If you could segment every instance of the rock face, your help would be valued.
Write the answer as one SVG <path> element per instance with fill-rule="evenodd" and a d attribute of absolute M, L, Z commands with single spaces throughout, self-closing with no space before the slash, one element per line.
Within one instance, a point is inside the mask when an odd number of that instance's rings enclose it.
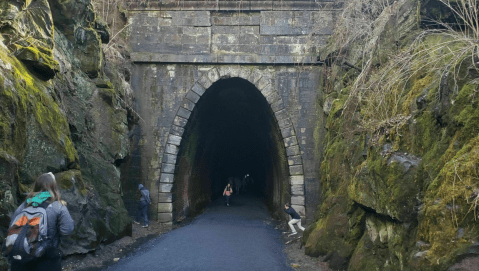
<path fill-rule="evenodd" d="M 63 239 L 62 248 L 65 254 L 84 253 L 95 249 L 97 245 L 131 233 L 131 222 L 121 198 L 120 168 L 121 162 L 129 153 L 128 122 L 130 95 L 131 91 L 118 62 L 109 62 L 105 59 L 101 41 L 108 42 L 108 27 L 97 20 L 90 1 L 16 1 L 2 0 L 0 4 L 0 204 L 0 242 L 3 241 L 11 214 L 24 199 L 36 176 L 49 171 L 54 173 L 60 186 L 63 199 L 67 201 L 69 210 L 75 221 L 75 231 L 71 237 Z M 3 259 L 0 263 L 0 270 L 7 268 Z"/>
<path fill-rule="evenodd" d="M 340 24 L 336 34 L 321 54 L 328 77 L 322 90 L 328 95 L 322 102 L 328 131 L 325 142 L 317 142 L 325 145 L 325 156 L 321 165 L 322 201 L 315 215 L 316 221 L 306 231 L 304 241 L 307 254 L 314 256 L 323 255 L 333 270 L 469 270 L 477 260 L 477 201 L 479 192 L 477 179 L 478 143 L 477 79 L 479 75 L 471 60 L 477 62 L 477 56 L 460 58 L 455 62 L 447 58 L 447 50 L 437 44 L 448 42 L 459 48 L 466 48 L 459 42 L 451 41 L 452 32 L 437 31 L 432 34 L 423 32 L 422 26 L 431 27 L 431 20 L 423 19 L 428 17 L 449 22 L 451 13 L 439 2 L 402 0 L 372 14 L 368 31 L 359 36 Z M 395 89 L 386 87 L 399 74 L 407 74 L 403 85 L 397 84 Z M 358 24 L 369 14 L 357 16 L 360 9 L 355 9 L 352 14 Z M 425 53 L 418 48 L 435 48 L 437 53 Z M 376 89 L 382 89 L 379 95 L 367 96 Z M 397 95 L 397 99 L 387 96 L 389 90 Z M 415 55 L 422 55 L 421 60 L 415 60 Z M 357 93 L 357 85 L 363 86 Z M 389 117 L 381 116 L 386 111 Z"/>

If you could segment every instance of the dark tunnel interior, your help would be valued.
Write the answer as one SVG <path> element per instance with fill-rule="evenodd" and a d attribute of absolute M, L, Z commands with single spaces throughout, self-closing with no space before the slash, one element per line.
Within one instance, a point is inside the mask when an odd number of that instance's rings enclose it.
<path fill-rule="evenodd" d="M 245 193 L 263 198 L 266 204 L 274 216 L 280 216 L 282 205 L 290 199 L 289 176 L 286 154 L 280 131 L 270 107 L 266 100 L 254 85 L 245 80 L 239 78 L 219 79 L 203 95 L 195 107 L 186 127 L 180 147 L 177 163 L 177 172 L 175 176 L 175 190 L 174 219 L 178 222 L 187 217 L 195 216 L 209 203 L 221 196 L 229 178 L 242 178 L 249 173 L 254 182 L 247 185 Z"/>

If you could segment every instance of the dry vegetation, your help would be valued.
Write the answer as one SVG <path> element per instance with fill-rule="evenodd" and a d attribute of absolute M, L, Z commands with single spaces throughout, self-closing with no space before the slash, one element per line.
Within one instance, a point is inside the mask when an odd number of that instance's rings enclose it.
<path fill-rule="evenodd" d="M 474 0 L 460 0 L 452 2 L 445 0 L 439 0 L 454 13 L 458 23 L 453 25 L 435 21 L 437 28 L 425 30 L 419 33 L 410 46 L 396 53 L 391 53 L 385 63 L 379 69 L 377 65 L 382 61 L 376 59 L 379 41 L 374 38 L 377 21 L 381 14 L 390 12 L 392 4 L 386 1 L 378 0 L 353 0 L 340 16 L 338 31 L 334 34 L 332 48 L 339 48 L 336 59 L 336 64 L 344 65 L 345 60 L 342 56 L 346 50 L 350 50 L 348 55 L 358 55 L 360 67 L 355 67 L 360 73 L 350 84 L 350 92 L 349 97 L 344 107 L 354 103 L 361 106 L 361 123 L 364 130 L 373 131 L 387 123 L 400 123 L 402 119 L 407 119 L 408 109 L 402 106 L 407 98 L 412 78 L 422 78 L 429 76 L 436 78 L 440 78 L 452 68 L 454 78 L 458 80 L 458 72 L 465 60 L 472 59 L 466 63 L 476 63 L 479 57 L 479 47 L 478 2 Z M 360 39 L 368 41 L 361 48 L 350 46 L 356 41 Z M 358 52 L 351 52 L 352 48 Z"/>

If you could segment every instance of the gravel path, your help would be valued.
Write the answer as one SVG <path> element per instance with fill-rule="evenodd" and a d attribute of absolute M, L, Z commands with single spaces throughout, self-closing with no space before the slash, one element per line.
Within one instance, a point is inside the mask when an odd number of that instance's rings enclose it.
<path fill-rule="evenodd" d="M 107 270 L 189 270 L 292 270 L 288 265 L 286 256 L 283 252 L 283 244 L 280 238 L 280 233 L 274 229 L 274 223 L 263 203 L 258 199 L 252 197 L 234 195 L 231 200 L 230 206 L 225 206 L 222 198 L 212 204 L 190 224 L 172 231 L 151 242 L 146 243 L 140 247 L 131 255 L 120 260 L 117 264 L 110 266 Z"/>

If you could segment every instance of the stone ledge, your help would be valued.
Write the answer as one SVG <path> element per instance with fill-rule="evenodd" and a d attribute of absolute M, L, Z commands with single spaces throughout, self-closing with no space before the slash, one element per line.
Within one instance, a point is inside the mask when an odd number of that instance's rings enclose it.
<path fill-rule="evenodd" d="M 170 203 L 174 202 L 174 194 L 172 193 L 158 193 L 158 203 Z"/>
<path fill-rule="evenodd" d="M 173 164 L 168 164 L 164 163 L 162 164 L 161 173 L 165 173 L 174 174 L 176 169 L 176 166 Z"/>
<path fill-rule="evenodd" d="M 158 219 L 157 221 L 161 223 L 165 223 L 172 222 L 173 220 L 173 214 L 171 213 L 158 213 Z"/>
<path fill-rule="evenodd" d="M 173 183 L 174 179 L 174 174 L 162 173 L 160 179 L 160 183 Z"/>
<path fill-rule="evenodd" d="M 295 64 L 310 65 L 318 65 L 315 57 L 309 56 L 302 56 L 280 55 L 275 56 L 251 54 L 245 55 L 228 55 L 206 54 L 191 55 L 171 54 L 166 54 L 147 52 L 131 52 L 131 61 L 138 63 L 191 63 L 214 64 L 278 64 L 291 65 Z"/>
<path fill-rule="evenodd" d="M 157 205 L 158 207 L 157 212 L 160 213 L 169 213 L 173 212 L 174 208 L 172 203 L 158 203 Z"/>
<path fill-rule="evenodd" d="M 250 11 L 269 10 L 273 11 L 277 10 L 286 11 L 295 10 L 302 11 L 306 10 L 317 11 L 341 11 L 344 7 L 344 1 L 320 1 L 320 2 L 304 0 L 291 1 L 259 1 L 264 3 L 258 3 L 258 1 L 246 1 L 239 7 L 236 2 L 226 2 L 213 0 L 197 1 L 183 1 L 181 5 L 176 2 L 166 3 L 159 1 L 152 1 L 145 5 L 141 3 L 143 2 L 130 0 L 126 3 L 130 12 L 141 12 L 145 10 L 152 11 L 156 10 L 171 11 L 201 11 Z"/>
<path fill-rule="evenodd" d="M 304 175 L 297 175 L 295 176 L 290 176 L 290 185 L 304 185 Z"/>
<path fill-rule="evenodd" d="M 182 139 L 181 137 L 176 135 L 171 134 L 168 136 L 168 140 L 167 143 L 170 144 L 180 146 L 181 141 Z"/>

